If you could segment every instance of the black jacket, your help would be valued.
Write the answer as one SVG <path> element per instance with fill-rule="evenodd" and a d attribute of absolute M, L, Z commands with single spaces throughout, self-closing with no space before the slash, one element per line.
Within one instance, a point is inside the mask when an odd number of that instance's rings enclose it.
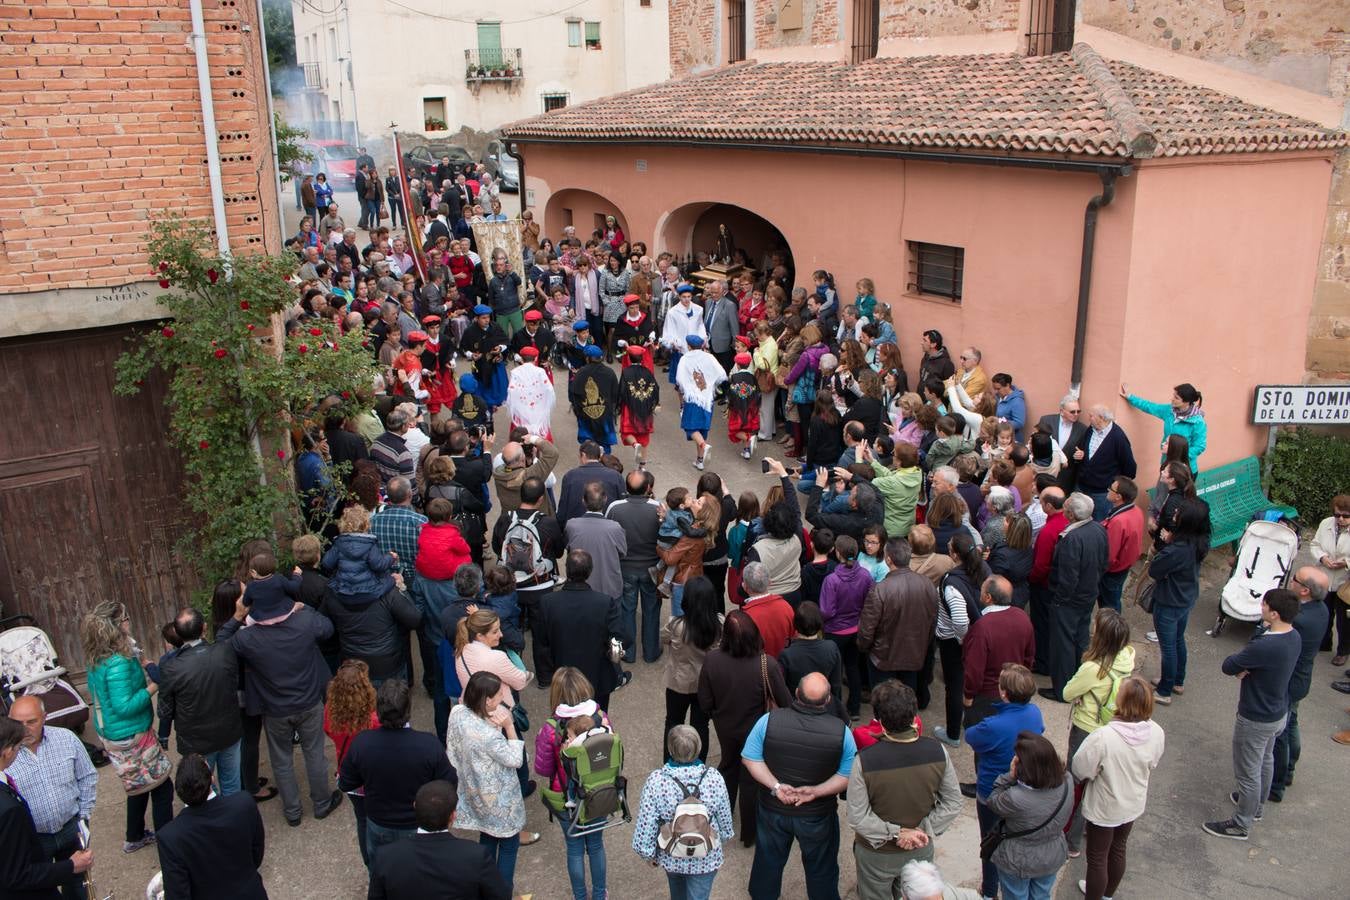
<path fill-rule="evenodd" d="M 320 643 L 334 634 L 332 622 L 319 613 L 306 607 L 292 613 L 282 622 L 271 625 L 254 625 L 244 628 L 239 620 L 231 618 L 218 631 L 217 642 L 230 641 L 239 657 L 248 665 L 245 680 L 245 710 L 251 715 L 287 716 L 305 712 L 322 702 L 330 673 L 320 653 Z"/>
<path fill-rule="evenodd" d="M 404 663 L 404 649 L 406 645 L 406 633 L 417 629 L 421 625 L 422 613 L 402 591 L 394 588 L 372 602 L 362 598 L 344 597 L 329 590 L 319 610 L 331 620 L 339 638 L 341 659 L 359 659 L 368 663 L 371 679 L 384 679 L 398 675 Z"/>
<path fill-rule="evenodd" d="M 528 519 L 536 512 L 541 513 L 533 521 L 542 543 L 541 552 L 544 557 L 556 562 L 566 550 L 566 543 L 562 528 L 556 517 L 549 515 L 538 509 L 527 509 L 521 508 L 514 511 L 520 519 Z M 494 554 L 501 558 L 505 535 L 511 524 L 511 511 L 503 511 L 497 518 L 490 541 Z"/>
<path fill-rule="evenodd" d="M 455 465 L 455 482 L 474 495 L 480 497 L 486 496 L 486 486 L 492 479 L 492 456 L 485 453 L 477 456 L 449 456 Z"/>
<path fill-rule="evenodd" d="M 1096 453 L 1088 458 L 1088 452 L 1093 432 L 1091 428 L 1087 429 L 1077 445 L 1064 451 L 1072 462 L 1076 449 L 1083 449 L 1084 458 L 1077 463 L 1075 475 L 1077 489 L 1088 494 L 1105 492 L 1116 477 L 1122 475 L 1132 478 L 1136 476 L 1136 464 L 1129 439 L 1118 424 L 1113 424 Z"/>
<path fill-rule="evenodd" d="M 865 438 L 870 442 L 876 441 L 884 415 L 884 408 L 881 400 L 871 397 L 863 396 L 854 401 L 847 411 L 842 420 L 842 424 L 846 425 L 851 421 L 858 421 L 862 423 L 865 429 Z"/>
<path fill-rule="evenodd" d="M 790 706 L 770 712 L 763 744 L 763 761 L 782 783 L 795 786 L 808 786 L 825 782 L 837 773 L 842 759 L 845 735 L 849 726 L 831 714 L 828 707 L 812 707 L 795 700 Z M 798 805 L 786 805 L 767 792 L 761 792 L 761 801 L 765 807 L 781 815 L 800 816 L 833 815 L 838 801 L 835 795 L 824 796 Z"/>
<path fill-rule="evenodd" d="M 817 484 L 812 490 L 805 516 L 812 528 L 828 528 L 837 536 L 845 534 L 861 541 L 864 530 L 871 525 L 884 523 L 884 504 L 878 491 L 865 479 L 854 479 L 858 491 L 857 508 L 845 513 L 823 513 L 819 510 L 823 493 L 820 478 L 824 473 L 818 473 Z"/>
<path fill-rule="evenodd" d="M 800 681 L 805 675 L 815 672 L 825 675 L 830 682 L 832 695 L 837 699 L 842 699 L 842 658 L 838 646 L 829 639 L 806 639 L 794 636 L 778 657 L 777 661 L 782 669 L 787 689 L 794 694 Z"/>
<path fill-rule="evenodd" d="M 1065 530 L 1057 540 L 1053 553 L 1049 582 L 1054 604 L 1078 607 L 1095 605 L 1098 596 L 1101 576 L 1106 570 L 1108 559 L 1108 538 L 1104 527 L 1094 521 L 1088 521 L 1079 527 Z"/>
<path fill-rule="evenodd" d="M 586 485 L 592 482 L 600 482 L 606 488 L 606 506 L 626 495 L 626 489 L 623 475 L 598 462 L 583 464 L 568 471 L 563 477 L 558 501 L 557 518 L 560 527 L 565 529 L 568 519 L 582 516 L 586 511 L 584 503 L 584 492 Z"/>
<path fill-rule="evenodd" d="M 615 668 L 608 658 L 610 637 L 622 638 L 625 633 L 620 620 L 619 601 L 592 590 L 583 582 L 567 582 L 557 591 L 542 598 L 540 605 L 540 619 L 534 629 L 535 645 L 545 651 L 556 667 L 573 666 L 580 670 L 592 684 L 596 697 L 608 695 L 619 681 Z"/>
<path fill-rule="evenodd" d="M 179 753 L 184 755 L 193 752 L 205 755 L 225 749 L 242 738 L 242 723 L 239 713 L 238 688 L 240 665 L 234 648 L 228 640 L 212 644 L 204 642 L 185 647 L 161 667 L 158 706 L 160 719 L 173 719 Z"/>
<path fill-rule="evenodd" d="M 258 870 L 263 860 L 265 844 L 264 828 L 257 804 L 249 794 L 243 792 L 212 799 L 198 806 L 184 808 L 156 834 L 166 898 L 197 900 L 267 900 L 268 895 Z"/>
<path fill-rule="evenodd" d="M 428 834 L 416 834 L 404 840 L 383 846 L 372 861 L 367 898 L 373 900 L 510 900 L 511 894 L 486 848 L 475 842 L 456 837 L 448 831 Z"/>
<path fill-rule="evenodd" d="M 370 820 L 387 828 L 412 829 L 417 827 L 413 801 L 418 790 L 431 781 L 444 780 L 457 785 L 456 773 L 449 763 L 445 748 L 434 734 L 407 728 L 392 729 L 382 727 L 363 731 L 354 737 L 343 760 L 338 781 L 339 789 L 348 792 L 365 788 L 365 812 Z"/>
<path fill-rule="evenodd" d="M 1012 585 L 1012 604 L 1023 609 L 1027 607 L 1030 596 L 1028 580 L 1033 563 L 1034 556 L 1033 547 L 1017 551 L 1006 544 L 1000 544 L 990 551 L 987 562 L 992 573 L 1006 577 Z"/>
<path fill-rule="evenodd" d="M 1185 541 L 1165 542 L 1149 564 L 1148 573 L 1154 580 L 1154 605 L 1189 609 L 1197 600 L 1200 587 L 1199 574 L 1199 564 L 1208 550 L 1208 543 L 1202 540 L 1197 542 Z"/>
<path fill-rule="evenodd" d="M 325 431 L 329 446 L 330 460 L 335 466 L 344 463 L 349 465 L 343 476 L 344 481 L 349 484 L 354 474 L 354 463 L 359 460 L 369 459 L 368 450 L 364 440 L 361 436 L 338 426 Z"/>
<path fill-rule="evenodd" d="M 54 863 L 45 855 L 39 842 L 31 814 L 24 800 L 0 777 L 0 847 L 5 848 L 0 854 L 0 895 L 8 900 L 59 900 L 61 895 L 58 886 L 73 875 L 73 864 L 68 860 Z"/>

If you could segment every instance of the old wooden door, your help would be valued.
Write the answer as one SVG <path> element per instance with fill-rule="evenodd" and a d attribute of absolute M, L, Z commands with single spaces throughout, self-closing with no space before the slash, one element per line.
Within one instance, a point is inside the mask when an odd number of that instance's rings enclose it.
<path fill-rule="evenodd" d="M 164 379 L 156 374 L 136 398 L 113 395 L 113 365 L 134 329 L 124 327 L 0 341 L 0 396 L 5 397 L 4 425 L 0 429 L 0 609 L 3 615 L 30 613 L 54 641 L 63 664 L 73 670 L 84 668 L 78 626 L 82 614 L 106 598 L 127 604 L 137 637 L 151 659 L 159 655 L 159 629 L 188 598 L 192 583 L 189 568 L 173 549 L 184 522 L 179 503 L 183 472 L 176 452 L 168 445 Z"/>

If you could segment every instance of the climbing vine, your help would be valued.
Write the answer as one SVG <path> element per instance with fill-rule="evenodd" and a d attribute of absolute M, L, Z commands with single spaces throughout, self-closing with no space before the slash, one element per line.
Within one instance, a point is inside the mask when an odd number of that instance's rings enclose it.
<path fill-rule="evenodd" d="M 182 457 L 185 473 L 185 505 L 189 527 L 181 547 L 208 586 L 230 575 L 241 544 L 250 539 L 297 532 L 301 514 L 291 475 L 293 458 L 287 431 L 301 426 L 325 396 L 335 395 L 352 404 L 359 389 L 368 388 L 376 368 L 359 332 L 344 335 L 333 323 L 314 320 L 283 341 L 279 314 L 296 302 L 296 291 L 288 280 L 297 265 L 294 258 L 261 254 L 221 258 L 206 227 L 177 217 L 155 223 L 148 249 L 153 275 L 165 291 L 161 301 L 169 317 L 138 337 L 116 363 L 116 392 L 127 396 L 139 392 L 152 369 L 162 369 L 168 377 L 169 438 Z"/>

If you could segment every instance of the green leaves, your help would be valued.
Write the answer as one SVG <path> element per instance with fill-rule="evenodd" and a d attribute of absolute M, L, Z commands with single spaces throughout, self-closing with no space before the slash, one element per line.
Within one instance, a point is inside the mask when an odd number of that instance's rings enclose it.
<path fill-rule="evenodd" d="M 317 403 L 327 396 L 356 397 L 358 389 L 369 389 L 376 367 L 359 334 L 343 335 L 332 323 L 306 325 L 300 336 L 282 341 L 282 313 L 295 303 L 295 288 L 287 281 L 297 265 L 292 257 L 220 257 L 207 226 L 177 217 L 156 222 L 148 250 L 151 273 L 170 285 L 161 299 L 171 318 L 148 329 L 115 364 L 117 394 L 136 394 L 156 367 L 169 376 L 170 437 L 182 456 L 186 478 L 185 506 L 193 526 L 185 538 L 185 554 L 198 561 L 203 581 L 210 584 L 229 576 L 241 544 L 254 538 L 299 530 L 299 506 L 291 478 L 293 439 L 306 427 L 317 427 Z"/>
<path fill-rule="evenodd" d="M 1282 427 L 1277 436 L 1272 473 L 1271 498 L 1277 502 L 1298 508 L 1301 524 L 1314 528 L 1330 511 L 1332 497 L 1350 485 L 1350 440 L 1337 434 L 1303 428 Z"/>

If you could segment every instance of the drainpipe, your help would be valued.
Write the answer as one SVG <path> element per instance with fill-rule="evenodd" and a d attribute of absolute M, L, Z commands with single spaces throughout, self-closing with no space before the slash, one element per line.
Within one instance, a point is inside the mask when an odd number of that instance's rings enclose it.
<path fill-rule="evenodd" d="M 257 0 L 258 29 L 268 115 L 267 131 L 270 137 L 274 166 L 279 167 L 279 154 L 275 129 L 276 117 L 273 104 L 268 57 L 267 42 L 264 23 L 264 12 L 262 0 Z M 277 201 L 279 236 L 283 244 L 285 240 L 284 216 L 279 177 L 273 177 L 273 186 Z"/>
<path fill-rule="evenodd" d="M 503 152 L 518 162 L 518 197 L 522 218 L 527 206 L 527 199 L 525 183 L 525 162 L 514 142 L 508 140 L 503 142 Z"/>
<path fill-rule="evenodd" d="M 191 39 L 197 71 L 207 157 L 207 165 L 217 243 L 228 277 L 230 273 L 230 251 L 218 144 L 219 138 L 216 123 L 207 49 L 202 0 L 190 0 L 192 30 Z"/>
<path fill-rule="evenodd" d="M 1096 229 L 1099 210 L 1111 203 L 1114 198 L 1117 172 L 1111 169 L 1102 169 L 1097 172 L 1103 185 L 1101 194 L 1092 197 L 1088 202 L 1085 210 L 1075 330 L 1070 383 L 1072 393 L 1077 397 L 1081 387 L 1086 332 L 1088 319 Z M 1128 175 L 1131 170 L 1127 167 L 1121 174 Z"/>

